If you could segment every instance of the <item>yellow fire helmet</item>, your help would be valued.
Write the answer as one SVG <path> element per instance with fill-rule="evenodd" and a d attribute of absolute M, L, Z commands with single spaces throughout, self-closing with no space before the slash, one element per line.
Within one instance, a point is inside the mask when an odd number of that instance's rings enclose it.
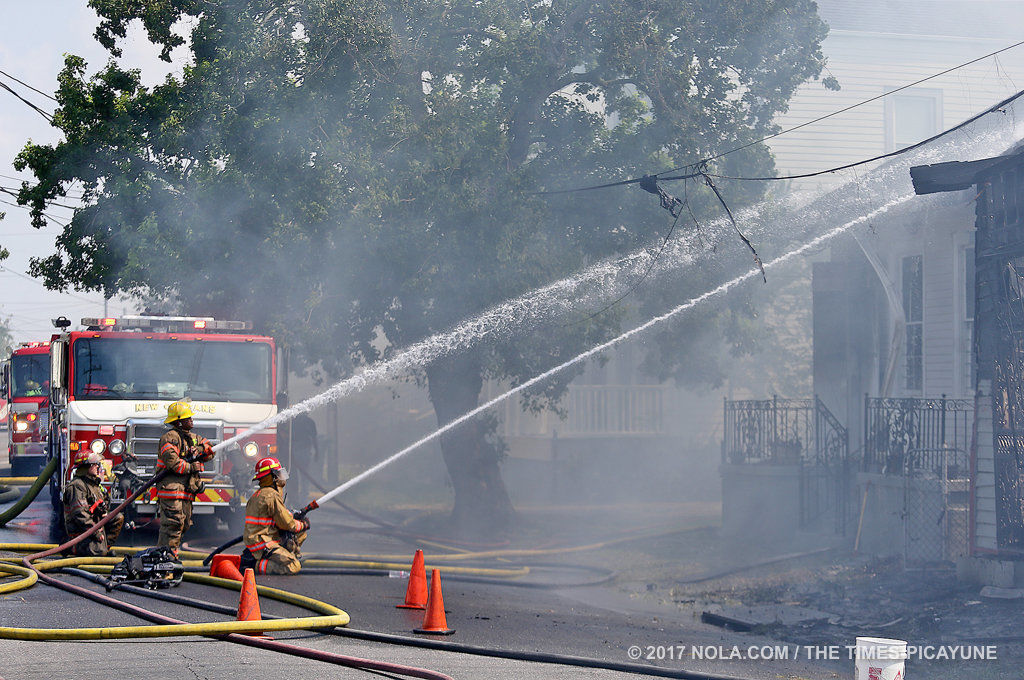
<path fill-rule="evenodd" d="M 171 403 L 168 407 L 168 414 L 164 421 L 165 424 L 169 424 L 179 420 L 193 417 L 193 413 L 187 401 L 184 400 Z"/>

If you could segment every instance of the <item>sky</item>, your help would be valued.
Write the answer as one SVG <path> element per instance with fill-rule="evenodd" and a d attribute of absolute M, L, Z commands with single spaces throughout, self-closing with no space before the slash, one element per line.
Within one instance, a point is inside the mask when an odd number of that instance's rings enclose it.
<path fill-rule="evenodd" d="M 76 54 L 88 60 L 88 73 L 94 73 L 109 57 L 92 35 L 99 21 L 83 0 L 41 0 L 37 2 L 5 2 L 5 19 L 0 24 L 0 70 L 46 93 L 52 93 L 66 53 Z M 0 193 L 0 211 L 7 215 L 0 223 L 0 245 L 10 250 L 10 257 L 0 263 L 0 316 L 9 317 L 15 341 L 47 339 L 53 330 L 50 320 L 62 314 L 76 323 L 83 317 L 103 315 L 103 297 L 97 292 L 75 292 L 61 293 L 46 290 L 40 283 L 26 276 L 30 258 L 52 254 L 54 240 L 61 228 L 52 223 L 40 231 L 31 227 L 27 209 L 10 205 L 15 199 Z M 58 133 L 42 116 L 4 90 L 0 90 L 0 187 L 16 188 L 27 175 L 14 170 L 13 160 L 26 141 L 49 144 L 58 140 Z M 149 85 L 159 81 L 173 68 L 156 58 L 158 51 L 136 31 L 129 34 L 120 63 L 143 69 L 143 81 Z M 18 84 L 0 74 L 0 80 L 40 108 L 51 112 L 55 102 Z M 71 210 L 54 207 L 47 212 L 63 222 L 70 216 Z M 114 315 L 125 312 L 124 306 L 115 300 L 110 303 L 109 314 Z"/>

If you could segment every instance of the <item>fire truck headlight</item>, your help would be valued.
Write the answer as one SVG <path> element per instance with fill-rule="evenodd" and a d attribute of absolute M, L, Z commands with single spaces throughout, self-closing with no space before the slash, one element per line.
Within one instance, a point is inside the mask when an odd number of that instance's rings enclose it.
<path fill-rule="evenodd" d="M 98 454 L 102 454 L 106 447 L 106 443 L 101 439 L 96 438 L 92 441 L 89 446 L 90 450 L 94 453 Z"/>
<path fill-rule="evenodd" d="M 110 454 L 114 456 L 118 456 L 122 454 L 125 449 L 125 445 L 123 441 L 119 439 L 115 439 L 110 442 L 109 446 L 109 450 Z"/>
<path fill-rule="evenodd" d="M 19 420 L 15 423 L 15 432 L 23 432 L 29 429 L 29 424 L 27 421 Z"/>
<path fill-rule="evenodd" d="M 244 445 L 243 450 L 244 455 L 249 458 L 253 458 L 257 457 L 259 450 L 258 445 L 254 442 L 249 442 Z"/>

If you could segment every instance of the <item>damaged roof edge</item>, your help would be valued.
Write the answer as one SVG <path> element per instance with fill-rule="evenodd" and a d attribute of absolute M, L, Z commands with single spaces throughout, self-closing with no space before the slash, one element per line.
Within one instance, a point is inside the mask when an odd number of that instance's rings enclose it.
<path fill-rule="evenodd" d="M 915 193 L 919 195 L 963 190 L 969 188 L 978 182 L 979 177 L 998 166 L 1021 163 L 1024 158 L 1024 153 L 1017 148 L 1005 155 L 972 161 L 951 161 L 928 165 L 912 166 L 910 172 Z"/>

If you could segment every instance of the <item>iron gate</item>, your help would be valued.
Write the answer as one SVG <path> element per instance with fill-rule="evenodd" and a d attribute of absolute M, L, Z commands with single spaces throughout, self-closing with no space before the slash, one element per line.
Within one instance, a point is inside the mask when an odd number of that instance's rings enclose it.
<path fill-rule="evenodd" d="M 992 380 L 992 414 L 995 490 L 996 545 L 1001 554 L 1024 555 L 1024 169 L 1018 157 L 1008 159 L 982 182 L 976 207 L 977 223 L 975 264 L 977 273 L 975 329 L 978 377 Z"/>
<path fill-rule="evenodd" d="M 852 467 L 849 460 L 848 431 L 816 396 L 812 399 L 784 399 L 775 396 L 766 400 L 724 400 L 723 464 L 748 464 L 798 465 L 800 472 L 800 528 L 821 528 L 831 518 L 832 528 L 836 533 L 845 534 L 852 490 Z"/>
<path fill-rule="evenodd" d="M 943 395 L 939 398 L 865 398 L 865 445 L 864 470 L 901 478 L 901 521 L 904 564 L 910 566 L 952 561 L 967 552 L 969 511 L 969 465 L 968 454 L 973 422 L 973 401 L 963 399 L 948 399 Z"/>

